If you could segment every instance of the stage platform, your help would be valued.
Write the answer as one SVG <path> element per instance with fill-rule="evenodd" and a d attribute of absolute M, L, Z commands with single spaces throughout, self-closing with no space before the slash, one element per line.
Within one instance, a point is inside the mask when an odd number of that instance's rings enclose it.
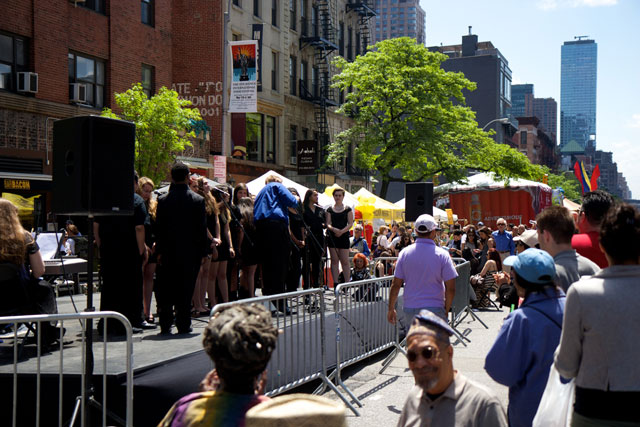
<path fill-rule="evenodd" d="M 161 335 L 159 327 L 133 336 L 134 402 L 134 425 L 156 425 L 176 400 L 185 395 L 197 391 L 199 383 L 214 366 L 202 347 L 202 334 L 209 317 L 193 318 L 192 324 L 193 332 L 185 335 Z M 80 378 L 82 371 L 82 339 L 80 323 L 76 321 L 65 321 L 64 356 L 60 361 L 60 351 L 55 349 L 39 358 L 43 395 L 52 397 L 42 401 L 43 414 L 54 414 L 49 419 L 56 424 L 60 365 L 65 375 L 64 386 L 64 419 L 70 419 L 74 399 L 79 393 Z M 108 337 L 108 351 L 105 366 L 103 356 L 104 340 L 98 334 L 94 323 L 94 383 L 96 387 L 96 397 L 101 397 L 102 375 L 106 368 L 108 406 L 117 413 L 124 414 L 124 390 L 126 365 L 125 338 Z M 35 345 L 25 345 L 18 365 L 19 381 L 19 417 L 32 417 L 35 397 L 37 359 Z M 13 353 L 12 340 L 5 340 L 0 345 L 0 388 L 11 391 L 13 378 Z M 85 295 L 73 295 L 73 302 L 69 296 L 58 297 L 58 309 L 60 313 L 75 313 L 74 304 L 79 311 L 84 310 L 86 303 Z M 325 292 L 325 326 L 328 337 L 335 334 L 335 317 L 333 311 L 333 291 Z M 286 371 L 297 370 L 290 375 L 319 370 L 319 354 L 305 356 L 297 366 L 286 367 Z M 277 348 L 268 371 L 268 382 L 280 380 L 286 375 L 283 355 L 277 355 Z M 327 339 L 326 355 L 328 369 L 336 366 L 335 339 Z M 301 317 L 280 315 L 273 320 L 279 328 L 293 327 Z M 309 341 L 314 337 L 296 333 L 287 347 L 294 348 L 310 346 Z M 0 400 L 0 421 L 4 425 L 11 413 L 10 399 Z M 386 321 L 386 305 L 382 302 L 374 302 L 376 323 Z M 18 425 L 31 425 L 30 418 L 23 418 Z M 94 294 L 95 307 L 99 308 L 100 294 Z M 342 340 L 349 340 L 349 331 L 342 331 Z M 302 312 L 305 306 L 291 308 Z"/>

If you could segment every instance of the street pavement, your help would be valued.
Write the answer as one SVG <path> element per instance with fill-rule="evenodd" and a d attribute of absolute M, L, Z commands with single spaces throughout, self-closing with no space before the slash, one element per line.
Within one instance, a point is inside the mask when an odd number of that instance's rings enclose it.
<path fill-rule="evenodd" d="M 408 391 L 412 388 L 414 381 L 405 356 L 399 354 L 383 374 L 379 374 L 384 358 L 383 354 L 343 371 L 343 379 L 345 384 L 362 403 L 363 407 L 358 409 L 360 413 L 359 418 L 347 409 L 348 426 L 352 427 L 391 426 L 396 425 L 403 407 Z M 503 308 L 501 312 L 493 311 L 483 311 L 474 313 L 489 327 L 485 329 L 479 321 L 472 319 L 470 315 L 458 326 L 458 330 L 471 340 L 466 347 L 452 337 L 454 349 L 454 368 L 469 378 L 490 388 L 502 402 L 506 411 L 508 400 L 508 388 L 497 383 L 490 378 L 483 369 L 485 357 L 494 341 L 505 317 L 508 313 L 508 308 Z M 327 391 L 323 396 L 340 401 L 339 397 L 332 391 Z"/>

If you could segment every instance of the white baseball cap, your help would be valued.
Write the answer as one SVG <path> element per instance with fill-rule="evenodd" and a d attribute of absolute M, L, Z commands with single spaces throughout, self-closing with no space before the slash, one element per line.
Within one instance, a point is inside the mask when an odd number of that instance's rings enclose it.
<path fill-rule="evenodd" d="M 436 220 L 430 215 L 426 214 L 421 214 L 415 222 L 415 231 L 422 233 L 426 233 L 430 232 L 434 230 L 439 230 L 438 224 Z"/>

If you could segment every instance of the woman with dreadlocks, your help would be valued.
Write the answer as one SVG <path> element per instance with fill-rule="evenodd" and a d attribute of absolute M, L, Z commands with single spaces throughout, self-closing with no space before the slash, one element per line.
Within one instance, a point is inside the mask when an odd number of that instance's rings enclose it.
<path fill-rule="evenodd" d="M 185 396 L 175 403 L 163 420 L 159 423 L 159 427 L 214 426 L 244 426 L 245 413 L 252 407 L 269 399 L 261 395 L 265 382 L 265 370 L 277 342 L 278 330 L 273 326 L 270 313 L 260 304 L 230 306 L 215 314 L 204 331 L 203 347 L 215 364 L 215 369 L 208 374 L 201 384 L 202 391 Z"/>

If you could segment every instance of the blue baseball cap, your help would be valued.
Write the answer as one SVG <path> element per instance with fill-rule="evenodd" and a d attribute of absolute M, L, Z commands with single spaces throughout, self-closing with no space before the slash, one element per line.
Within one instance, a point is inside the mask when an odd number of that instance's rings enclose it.
<path fill-rule="evenodd" d="M 555 263 L 552 257 L 547 252 L 534 248 L 529 248 L 518 255 L 506 257 L 502 264 L 512 267 L 516 272 L 520 276 L 529 282 L 537 284 L 543 284 L 552 281 L 556 275 Z"/>
<path fill-rule="evenodd" d="M 418 314 L 414 316 L 411 327 L 409 329 L 407 336 L 408 337 L 415 334 L 426 333 L 434 333 L 429 331 L 429 328 L 435 328 L 439 329 L 449 336 L 453 336 L 454 331 L 445 320 L 438 316 L 432 312 L 423 309 Z"/>

